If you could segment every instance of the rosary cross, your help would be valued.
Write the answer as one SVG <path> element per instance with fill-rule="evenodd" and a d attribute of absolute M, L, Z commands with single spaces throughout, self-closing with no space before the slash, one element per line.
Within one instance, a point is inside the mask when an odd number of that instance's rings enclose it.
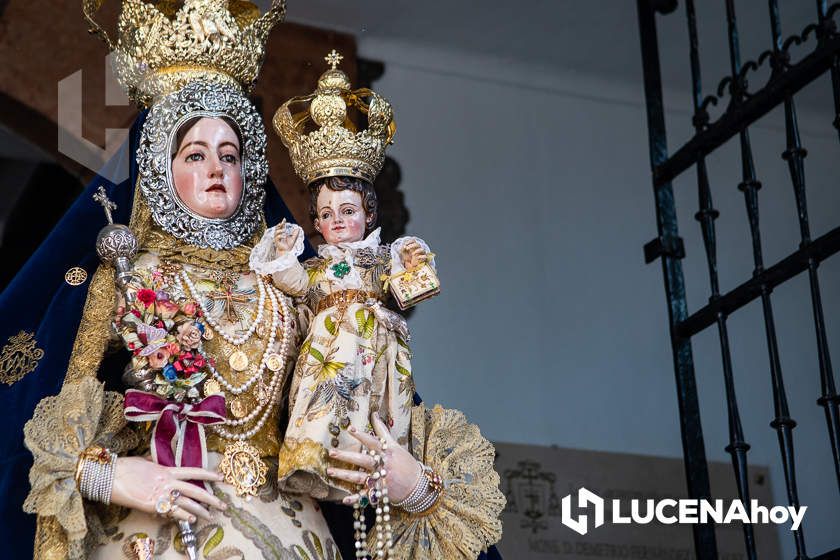
<path fill-rule="evenodd" d="M 246 296 L 239 294 L 234 294 L 230 287 L 223 286 L 221 291 L 212 291 L 206 294 L 211 299 L 217 301 L 221 301 L 224 309 L 224 313 L 231 323 L 239 321 L 239 315 L 233 304 L 236 303 L 247 303 L 251 300 Z"/>
<path fill-rule="evenodd" d="M 116 209 L 117 205 L 108 198 L 104 186 L 100 185 L 97 191 L 92 198 L 102 206 L 106 215 L 106 218 L 109 224 L 113 224 L 112 211 Z"/>

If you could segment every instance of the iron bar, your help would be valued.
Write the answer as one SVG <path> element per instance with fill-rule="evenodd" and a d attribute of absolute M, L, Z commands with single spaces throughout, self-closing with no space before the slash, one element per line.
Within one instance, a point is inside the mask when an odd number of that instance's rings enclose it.
<path fill-rule="evenodd" d="M 836 26 L 833 20 L 829 18 L 828 11 L 827 0 L 817 0 L 818 24 L 817 28 L 818 40 L 819 44 L 825 44 L 832 36 L 836 37 Z M 840 136 L 840 56 L 836 52 L 831 61 L 830 67 L 835 115 L 833 125 L 838 132 L 838 136 Z"/>
<path fill-rule="evenodd" d="M 809 282 L 817 343 L 818 361 L 822 391 L 817 403 L 824 408 L 837 481 L 840 489 L 840 406 L 833 375 L 822 306 L 818 270 L 819 263 L 814 259 L 808 259 Z M 792 95 L 788 94 L 784 101 L 785 114 L 786 148 L 782 155 L 788 165 L 795 196 L 802 248 L 807 246 L 811 241 L 806 192 L 804 160 L 808 153 L 801 145 L 795 102 Z M 789 62 L 788 57 L 783 49 L 781 23 L 777 0 L 769 0 L 769 4 L 773 41 L 773 51 L 772 68 L 774 74 L 784 73 Z"/>
<path fill-rule="evenodd" d="M 744 503 L 750 503 L 750 498 L 747 453 L 751 446 L 745 441 L 740 416 L 734 381 L 726 314 L 718 311 L 716 318 L 722 359 L 728 421 L 729 443 L 725 449 L 730 454 L 739 498 Z M 708 266 L 711 292 L 710 301 L 714 301 L 720 298 L 719 280 L 717 266 L 715 221 L 719 215 L 713 204 L 706 163 L 704 155 L 700 154 L 697 161 L 697 171 L 699 210 L 695 216 L 701 227 Z M 703 105 L 701 71 L 699 57 L 699 47 L 694 0 L 686 0 L 686 11 L 689 36 L 692 85 L 692 96 L 694 113 L 693 124 L 698 135 L 708 124 L 708 114 Z M 747 558 L 751 560 L 756 560 L 757 556 L 755 537 L 753 525 L 744 523 L 742 527 Z"/>
<path fill-rule="evenodd" d="M 775 80 L 769 81 L 766 85 L 739 104 L 731 104 L 723 115 L 708 127 L 693 137 L 654 170 L 654 182 L 657 187 L 671 181 L 697 162 L 698 157 L 709 153 L 723 144 L 745 127 L 750 125 L 781 103 L 787 93 L 794 94 L 836 64 L 837 55 L 840 51 L 840 35 L 836 34 L 827 37 L 819 47 L 787 70 Z M 840 77 L 837 85 L 840 87 Z"/>
<path fill-rule="evenodd" d="M 770 425 L 777 432 L 789 504 L 794 507 L 799 507 L 792 430 L 797 424 L 790 415 L 780 360 L 772 304 L 770 294 L 772 289 L 763 283 L 760 287 L 760 292 L 769 357 L 775 416 Z M 742 166 L 742 182 L 737 186 L 744 194 L 746 207 L 749 220 L 754 262 L 754 275 L 759 276 L 764 269 L 761 240 L 758 200 L 758 192 L 762 184 L 757 180 L 750 141 L 748 124 L 744 123 L 739 132 Z M 730 107 L 736 107 L 744 103 L 746 85 L 741 73 L 741 66 L 737 23 L 734 5 L 734 0 L 726 0 L 726 12 L 731 72 L 731 98 Z M 807 558 L 803 529 L 801 526 L 793 533 L 798 559 L 803 560 Z"/>
<path fill-rule="evenodd" d="M 668 310 L 678 401 L 685 470 L 689 497 L 697 499 L 710 498 L 710 484 L 702 430 L 690 338 L 679 337 L 675 327 L 688 316 L 684 280 L 680 258 L 672 252 L 663 252 L 661 258 Z M 656 169 L 667 157 L 666 135 L 658 45 L 656 30 L 656 9 L 662 5 L 651 0 L 637 0 L 646 100 L 651 170 Z M 658 236 L 663 245 L 675 245 L 679 237 L 672 185 L 667 182 L 654 189 L 656 205 Z M 708 524 L 694 524 L 692 528 L 696 557 L 700 560 L 713 560 L 718 558 L 714 527 Z"/>
<path fill-rule="evenodd" d="M 840 226 L 810 243 L 807 247 L 801 248 L 771 267 L 765 269 L 760 273 L 697 311 L 677 326 L 679 337 L 690 337 L 702 331 L 709 326 L 715 323 L 717 313 L 731 314 L 760 296 L 760 286 L 766 286 L 771 289 L 794 277 L 808 268 L 809 259 L 814 259 L 817 264 L 840 251 Z"/>

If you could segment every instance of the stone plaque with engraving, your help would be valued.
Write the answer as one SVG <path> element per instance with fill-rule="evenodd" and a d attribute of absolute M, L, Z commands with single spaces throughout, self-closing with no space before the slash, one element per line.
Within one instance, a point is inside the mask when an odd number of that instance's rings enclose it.
<path fill-rule="evenodd" d="M 497 443 L 497 469 L 502 478 L 501 485 L 509 503 L 503 513 L 504 535 L 498 547 L 504 558 L 519 560 L 588 559 L 612 559 L 689 560 L 694 558 L 692 526 L 687 524 L 663 524 L 654 519 L 646 524 L 613 524 L 613 500 L 620 499 L 621 515 L 629 516 L 631 499 L 679 499 L 687 497 L 683 463 L 680 459 L 527 445 Z M 730 524 L 718 524 L 715 529 L 720 560 L 746 559 L 742 524 L 736 521 Z M 709 466 L 713 499 L 722 499 L 727 505 L 738 496 L 730 463 L 711 462 Z M 789 531 L 789 525 L 753 524 L 759 558 L 779 558 L 779 531 Z M 750 465 L 750 498 L 769 508 L 776 505 L 772 500 L 766 467 Z M 594 528 L 594 508 L 578 506 L 579 488 L 585 488 L 604 500 L 604 524 Z M 588 527 L 584 535 L 562 523 L 563 498 L 570 494 L 570 512 L 573 519 L 587 515 Z"/>

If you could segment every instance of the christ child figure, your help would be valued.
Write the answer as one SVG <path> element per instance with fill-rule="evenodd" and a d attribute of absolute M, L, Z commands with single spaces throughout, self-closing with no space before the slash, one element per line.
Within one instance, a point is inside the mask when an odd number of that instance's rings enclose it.
<path fill-rule="evenodd" d="M 385 307 L 388 279 L 426 264 L 435 266 L 428 245 L 416 237 L 404 237 L 387 246 L 380 242 L 375 191 L 369 182 L 355 177 L 331 176 L 310 184 L 310 217 L 326 242 L 318 248 L 318 256 L 301 263 L 296 258 L 304 251 L 302 228 L 284 222 L 268 230 L 252 253 L 252 268 L 270 276 L 279 289 L 300 299 L 309 331 L 299 353 L 290 391 L 289 421 L 279 457 L 279 481 L 284 491 L 306 493 L 320 499 L 337 499 L 355 490 L 326 476 L 328 466 L 344 466 L 329 457 L 329 450 L 360 451 L 359 443 L 346 429 L 369 430 L 370 413 L 377 412 L 400 444 L 407 445 L 414 390 L 405 319 Z"/>

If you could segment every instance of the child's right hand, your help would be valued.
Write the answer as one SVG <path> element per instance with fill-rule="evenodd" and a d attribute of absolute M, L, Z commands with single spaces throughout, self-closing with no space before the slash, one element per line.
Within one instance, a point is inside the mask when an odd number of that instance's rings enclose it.
<path fill-rule="evenodd" d="M 291 251 L 295 244 L 299 235 L 300 231 L 298 228 L 290 228 L 285 219 L 275 227 L 274 241 L 276 252 L 282 254 Z"/>

